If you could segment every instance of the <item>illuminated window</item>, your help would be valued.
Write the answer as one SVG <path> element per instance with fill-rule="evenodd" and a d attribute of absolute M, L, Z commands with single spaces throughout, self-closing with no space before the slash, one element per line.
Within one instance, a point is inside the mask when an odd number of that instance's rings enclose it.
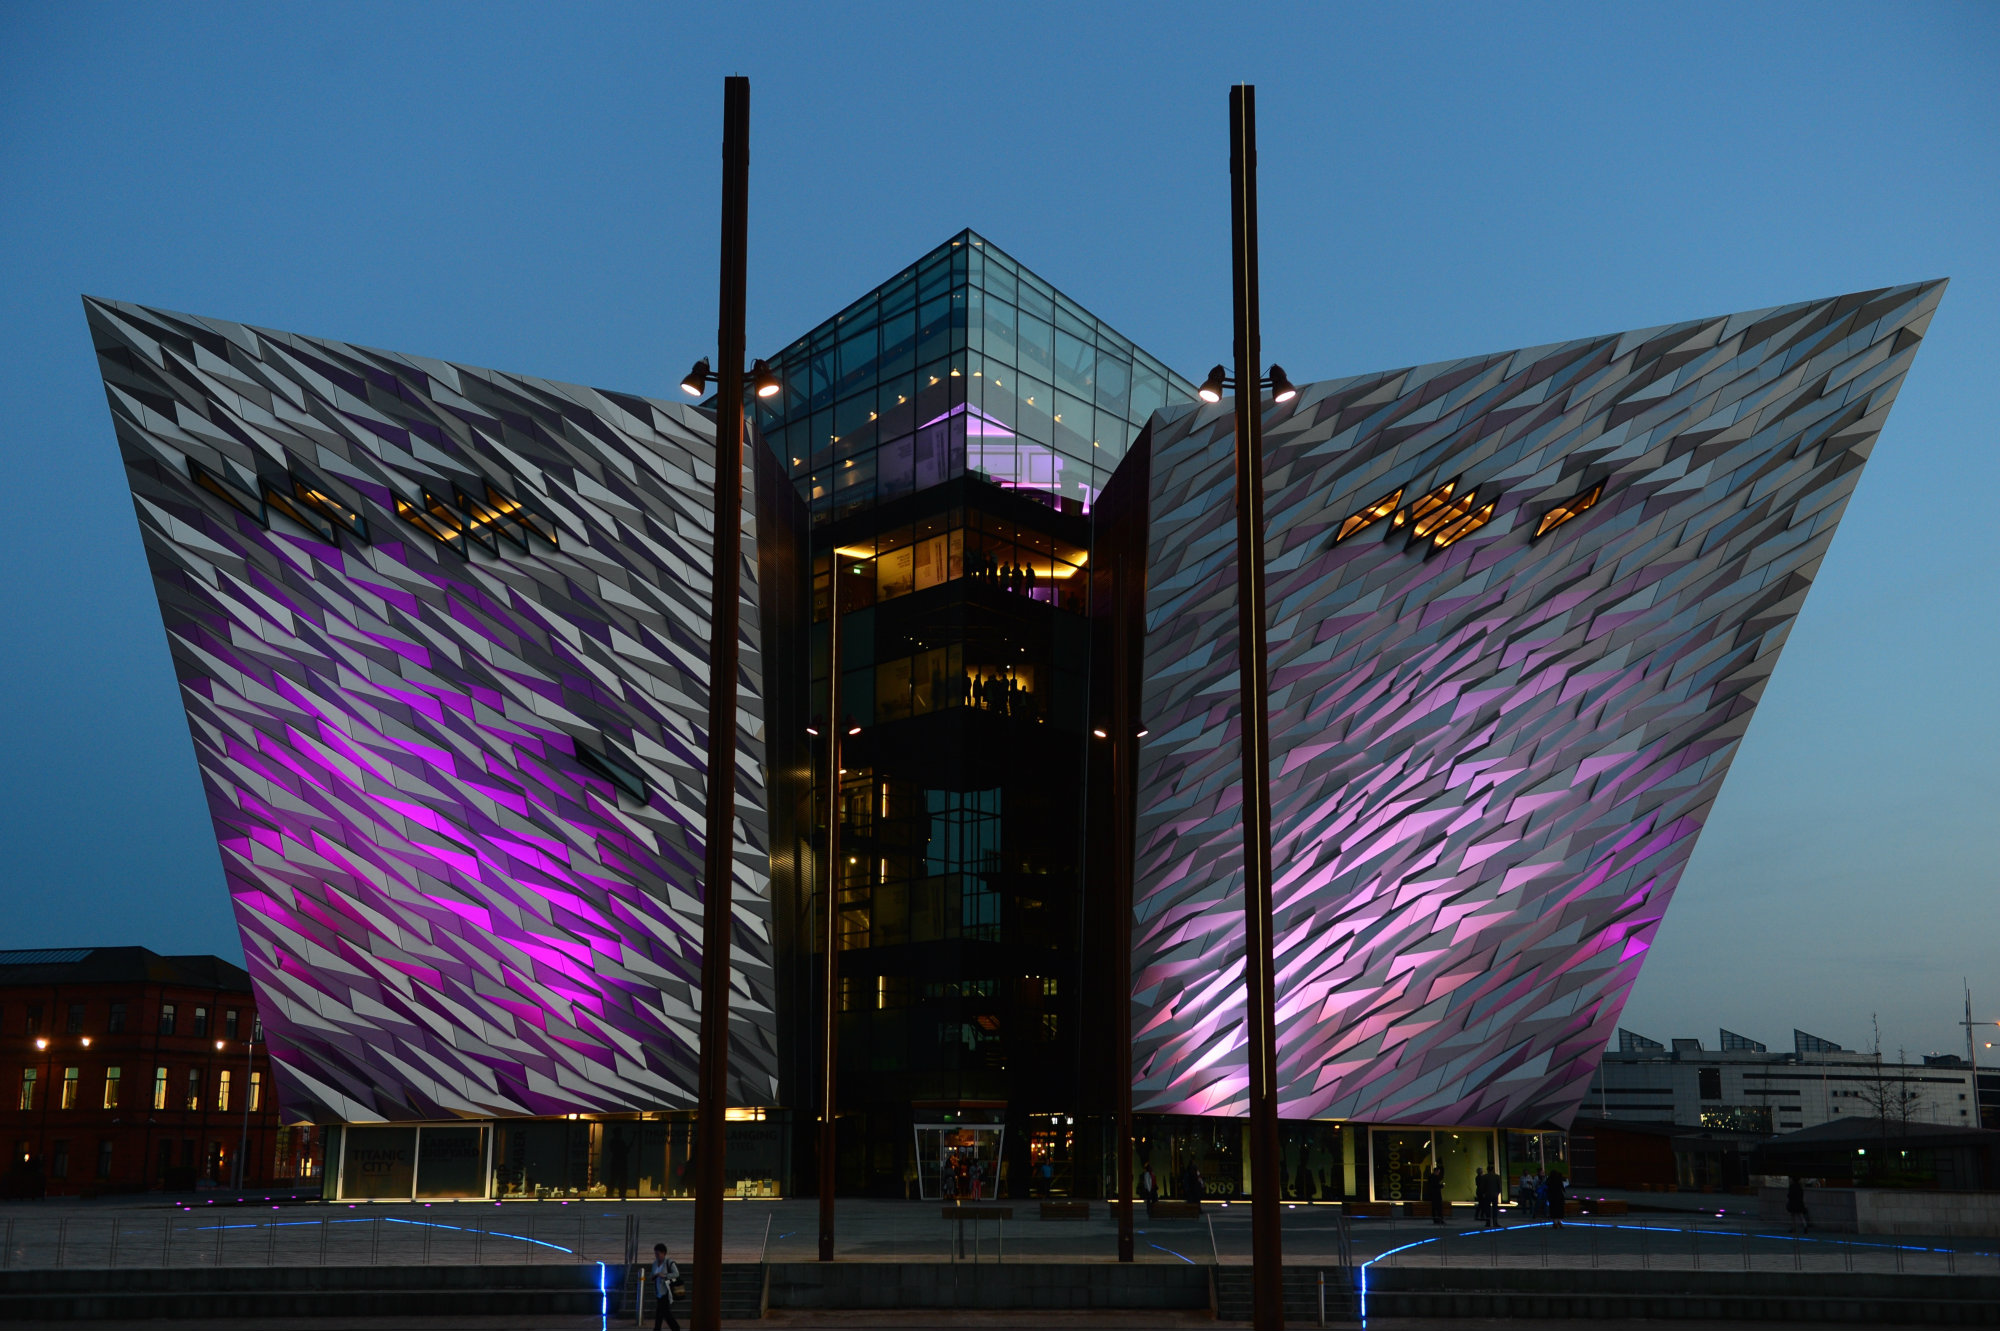
<path fill-rule="evenodd" d="M 193 1013 L 193 1035 L 197 1038 L 206 1038 L 208 1034 L 209 1022 L 209 1016 L 208 1009 L 204 1006 L 197 1006 Z"/>
<path fill-rule="evenodd" d="M 190 456 L 186 461 L 190 479 L 200 487 L 265 527 L 269 526 L 267 509 L 262 500 L 216 472 L 209 470 Z"/>
<path fill-rule="evenodd" d="M 1564 523 L 1588 510 L 1597 503 L 1604 489 L 1604 482 L 1600 482 L 1560 503 L 1545 513 L 1538 523 L 1534 533 L 1535 539 L 1545 535 Z"/>
<path fill-rule="evenodd" d="M 60 1095 L 59 1107 L 66 1110 L 76 1108 L 80 1086 L 80 1068 L 71 1066 L 64 1069 Z"/>
<path fill-rule="evenodd" d="M 168 1106 L 168 1088 L 169 1076 L 167 1067 L 158 1067 L 155 1074 L 152 1107 L 156 1110 L 165 1110 Z"/>
<path fill-rule="evenodd" d="M 227 1111 L 230 1103 L 231 1079 L 231 1071 L 222 1069 L 219 1074 L 215 1106 L 218 1111 Z"/>
<path fill-rule="evenodd" d="M 1411 521 L 1411 536 L 1413 541 L 1422 541 L 1455 524 L 1470 513 L 1476 497 L 1474 491 L 1468 491 L 1430 507 L 1421 514 L 1413 513 Z"/>
<path fill-rule="evenodd" d="M 1457 481 L 1453 480 L 1427 493 L 1396 514 L 1392 520 L 1393 527 L 1401 529 L 1423 521 L 1449 502 L 1457 487 Z"/>
<path fill-rule="evenodd" d="M 121 1079 L 122 1073 L 119 1067 L 114 1066 L 106 1068 L 103 1096 L 103 1108 L 114 1109 L 119 1107 Z"/>
<path fill-rule="evenodd" d="M 248 1108 L 250 1112 L 258 1112 L 261 1108 L 261 1073 L 253 1071 L 250 1075 Z"/>
<path fill-rule="evenodd" d="M 199 1069 L 189 1068 L 187 1075 L 185 1090 L 184 1108 L 190 1111 L 199 1110 L 201 1101 L 201 1074 Z"/>
<path fill-rule="evenodd" d="M 1434 549 L 1444 549 L 1489 522 L 1495 512 L 1497 501 L 1490 501 L 1483 506 L 1440 528 L 1433 538 Z"/>
<path fill-rule="evenodd" d="M 1404 490 L 1402 486 L 1398 488 L 1345 519 L 1338 530 L 1334 539 L 1335 545 L 1346 540 L 1392 514 L 1400 503 Z"/>
<path fill-rule="evenodd" d="M 35 1108 L 35 1097 L 38 1069 L 23 1069 L 18 1108 L 24 1112 Z"/>
<path fill-rule="evenodd" d="M 499 539 L 504 537 L 519 553 L 527 554 L 532 536 L 557 549 L 559 542 L 557 524 L 485 480 L 480 482 L 478 497 L 461 485 L 453 485 L 451 504 L 427 489 L 420 491 L 421 505 L 399 497 L 394 503 L 397 515 L 454 552 L 467 557 L 469 542 L 476 542 L 490 553 L 499 554 Z"/>

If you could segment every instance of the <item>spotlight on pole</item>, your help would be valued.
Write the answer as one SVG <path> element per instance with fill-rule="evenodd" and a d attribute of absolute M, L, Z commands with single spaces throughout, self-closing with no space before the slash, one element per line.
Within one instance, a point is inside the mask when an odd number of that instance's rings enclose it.
<path fill-rule="evenodd" d="M 846 727 L 845 734 L 851 737 L 860 735 L 862 727 L 850 714 L 845 719 Z"/>
<path fill-rule="evenodd" d="M 693 397 L 700 398 L 706 391 L 708 382 L 713 377 L 709 360 L 705 356 L 696 362 L 688 374 L 681 382 L 682 389 Z"/>
<path fill-rule="evenodd" d="M 1296 397 L 1297 389 L 1289 380 L 1280 366 L 1274 363 L 1269 368 L 1269 380 L 1275 402 L 1280 403 L 1286 402 Z"/>
<path fill-rule="evenodd" d="M 1219 364 L 1213 367 L 1208 377 L 1198 389 L 1198 395 L 1203 401 L 1211 404 L 1218 403 L 1228 385 L 1225 367 Z"/>
<path fill-rule="evenodd" d="M 758 359 L 753 364 L 751 375 L 756 397 L 766 399 L 776 396 L 781 390 L 782 385 L 766 360 Z"/>

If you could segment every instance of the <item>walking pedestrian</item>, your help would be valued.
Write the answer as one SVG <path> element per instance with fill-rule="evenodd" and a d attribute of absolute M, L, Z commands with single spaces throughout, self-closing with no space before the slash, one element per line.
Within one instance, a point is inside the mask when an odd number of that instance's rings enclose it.
<path fill-rule="evenodd" d="M 1562 1228 L 1566 1199 L 1565 1195 L 1566 1179 L 1559 1169 L 1551 1169 L 1544 1180 L 1543 1187 L 1547 1198 L 1548 1212 L 1553 1228 Z"/>
<path fill-rule="evenodd" d="M 650 1274 L 655 1300 L 654 1331 L 660 1331 L 663 1325 L 671 1331 L 680 1331 L 679 1324 L 672 1311 L 671 1303 L 683 1295 L 680 1268 L 670 1257 L 665 1243 L 655 1244 L 654 1259 Z"/>
<path fill-rule="evenodd" d="M 1139 1182 L 1139 1192 L 1144 1202 L 1148 1216 L 1152 1215 L 1158 1192 L 1157 1182 L 1149 1163 L 1142 1170 Z"/>
<path fill-rule="evenodd" d="M 1427 1173 L 1424 1184 L 1424 1195 L 1429 1204 L 1432 1223 L 1439 1225 L 1445 1225 L 1443 1186 L 1443 1172 L 1440 1166 L 1434 1164 Z"/>
<path fill-rule="evenodd" d="M 1802 1176 L 1792 1175 L 1789 1180 L 1786 1199 L 1786 1208 L 1792 1231 L 1809 1233 L 1811 1226 L 1804 1193 L 1804 1182 Z"/>

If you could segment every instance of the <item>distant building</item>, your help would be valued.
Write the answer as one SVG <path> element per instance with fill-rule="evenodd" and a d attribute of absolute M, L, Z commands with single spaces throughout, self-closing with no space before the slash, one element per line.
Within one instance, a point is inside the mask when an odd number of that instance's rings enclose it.
<path fill-rule="evenodd" d="M 1581 1111 L 1585 1116 L 1613 1123 L 1642 1123 L 1769 1134 L 1793 1132 L 1832 1121 L 1862 1117 L 1902 1117 L 1915 1126 L 1980 1127 L 1971 1070 L 1956 1056 L 1931 1056 L 1918 1063 L 1887 1062 L 1875 1054 L 1846 1050 L 1831 1042 L 1795 1029 L 1793 1051 L 1773 1054 L 1762 1043 L 1722 1030 L 1718 1049 L 1704 1049 L 1699 1039 L 1675 1038 L 1671 1047 L 1620 1029 L 1618 1049 L 1604 1056 Z"/>
<path fill-rule="evenodd" d="M 246 971 L 215 956 L 161 956 L 139 946 L 0 952 L 0 1138 L 10 1149 L 0 1188 L 7 1196 L 76 1195 L 240 1184 L 263 1187 L 317 1177 L 316 1129 L 281 1125 L 257 1010 Z"/>

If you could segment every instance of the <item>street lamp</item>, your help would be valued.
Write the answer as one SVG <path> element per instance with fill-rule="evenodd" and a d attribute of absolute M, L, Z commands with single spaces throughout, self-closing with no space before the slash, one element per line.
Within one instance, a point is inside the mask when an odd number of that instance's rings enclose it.
<path fill-rule="evenodd" d="M 853 716 L 841 709 L 840 586 L 843 558 L 836 548 L 830 558 L 828 633 L 827 758 L 826 840 L 822 933 L 822 1073 L 818 1151 L 819 1231 L 818 1258 L 825 1263 L 835 1260 L 837 1156 L 838 958 L 838 901 L 839 897 L 842 749 L 843 739 L 858 736 L 862 728 Z M 818 737 L 819 729 L 816 719 L 807 732 Z"/>
<path fill-rule="evenodd" d="M 1220 402 L 1224 394 L 1237 388 L 1239 380 L 1226 374 L 1224 365 L 1216 365 L 1196 391 L 1201 400 L 1212 405 Z M 1270 389 L 1275 403 L 1289 402 L 1297 396 L 1297 389 L 1288 378 L 1281 366 L 1274 363 L 1269 368 L 1267 375 L 1257 381 L 1258 389 Z"/>

